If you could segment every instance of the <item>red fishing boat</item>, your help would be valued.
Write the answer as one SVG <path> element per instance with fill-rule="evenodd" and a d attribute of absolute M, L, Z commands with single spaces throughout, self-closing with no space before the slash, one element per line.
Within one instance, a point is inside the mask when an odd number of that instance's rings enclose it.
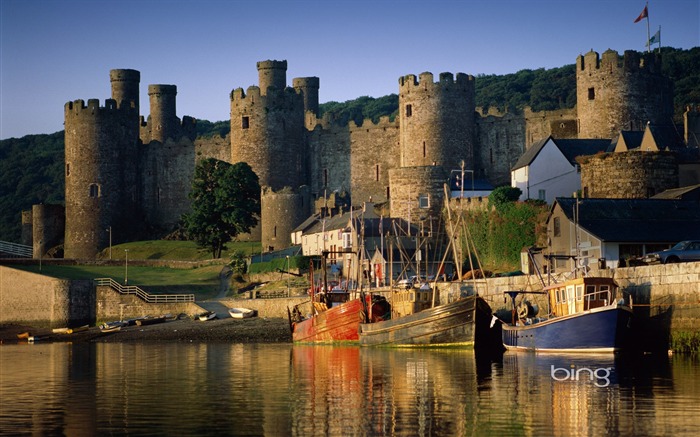
<path fill-rule="evenodd" d="M 365 321 L 365 303 L 370 296 L 364 295 L 364 303 L 362 298 L 349 299 L 349 292 L 332 292 L 319 294 L 319 299 L 312 301 L 312 313 L 304 315 L 301 313 L 300 306 L 296 306 L 291 310 L 290 321 L 292 332 L 293 342 L 320 342 L 359 341 L 359 324 Z"/>

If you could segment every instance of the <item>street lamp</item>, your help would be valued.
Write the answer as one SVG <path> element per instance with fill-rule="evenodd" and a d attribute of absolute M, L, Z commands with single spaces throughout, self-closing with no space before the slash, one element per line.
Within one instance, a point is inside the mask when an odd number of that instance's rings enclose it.
<path fill-rule="evenodd" d="M 287 260 L 287 297 L 291 296 L 290 295 L 290 258 L 287 254 L 286 258 Z"/>
<path fill-rule="evenodd" d="M 128 283 L 128 253 L 129 249 L 124 249 L 125 253 L 125 285 L 129 284 Z"/>

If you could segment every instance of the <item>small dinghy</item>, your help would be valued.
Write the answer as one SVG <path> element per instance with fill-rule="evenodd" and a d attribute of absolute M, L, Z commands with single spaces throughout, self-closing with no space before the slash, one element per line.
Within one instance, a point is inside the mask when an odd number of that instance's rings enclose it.
<path fill-rule="evenodd" d="M 249 318 L 257 316 L 257 310 L 245 308 L 237 307 L 239 308 L 230 308 L 228 311 L 231 317 L 235 319 L 240 319 Z"/>
<path fill-rule="evenodd" d="M 210 311 L 207 312 L 199 314 L 198 319 L 201 321 L 206 321 L 211 320 L 216 318 L 217 316 L 216 312 Z"/>
<path fill-rule="evenodd" d="M 116 332 L 120 330 L 123 326 L 127 326 L 129 322 L 119 321 L 112 321 L 110 322 L 106 322 L 99 325 L 99 328 L 101 332 Z"/>

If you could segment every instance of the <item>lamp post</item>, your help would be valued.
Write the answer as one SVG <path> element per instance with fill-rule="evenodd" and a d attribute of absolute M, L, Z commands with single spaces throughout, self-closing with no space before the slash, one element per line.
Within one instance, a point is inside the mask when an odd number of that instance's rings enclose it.
<path fill-rule="evenodd" d="M 128 253 L 129 249 L 125 249 L 125 285 L 128 285 Z"/>
<path fill-rule="evenodd" d="M 290 295 L 290 258 L 287 254 L 286 258 L 287 260 L 287 297 L 291 296 Z"/>
<path fill-rule="evenodd" d="M 106 231 L 109 232 L 109 259 L 112 260 L 112 227 L 110 225 Z"/>

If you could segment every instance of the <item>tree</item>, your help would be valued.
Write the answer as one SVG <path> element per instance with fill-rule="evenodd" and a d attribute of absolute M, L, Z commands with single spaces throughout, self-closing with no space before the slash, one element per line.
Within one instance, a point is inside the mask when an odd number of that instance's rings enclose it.
<path fill-rule="evenodd" d="M 226 249 L 225 244 L 234 239 L 240 234 L 249 232 L 257 224 L 260 213 L 260 187 L 258 177 L 247 163 L 230 164 L 213 158 L 209 158 L 199 162 L 196 167 L 190 197 L 193 201 L 191 212 L 182 216 L 187 235 L 201 246 L 210 248 L 214 258 L 220 258 L 222 250 Z"/>
<path fill-rule="evenodd" d="M 506 207 L 506 205 L 511 204 L 517 201 L 523 192 L 520 188 L 508 186 L 502 186 L 494 189 L 489 196 L 489 204 L 495 207 L 499 211 Z"/>

